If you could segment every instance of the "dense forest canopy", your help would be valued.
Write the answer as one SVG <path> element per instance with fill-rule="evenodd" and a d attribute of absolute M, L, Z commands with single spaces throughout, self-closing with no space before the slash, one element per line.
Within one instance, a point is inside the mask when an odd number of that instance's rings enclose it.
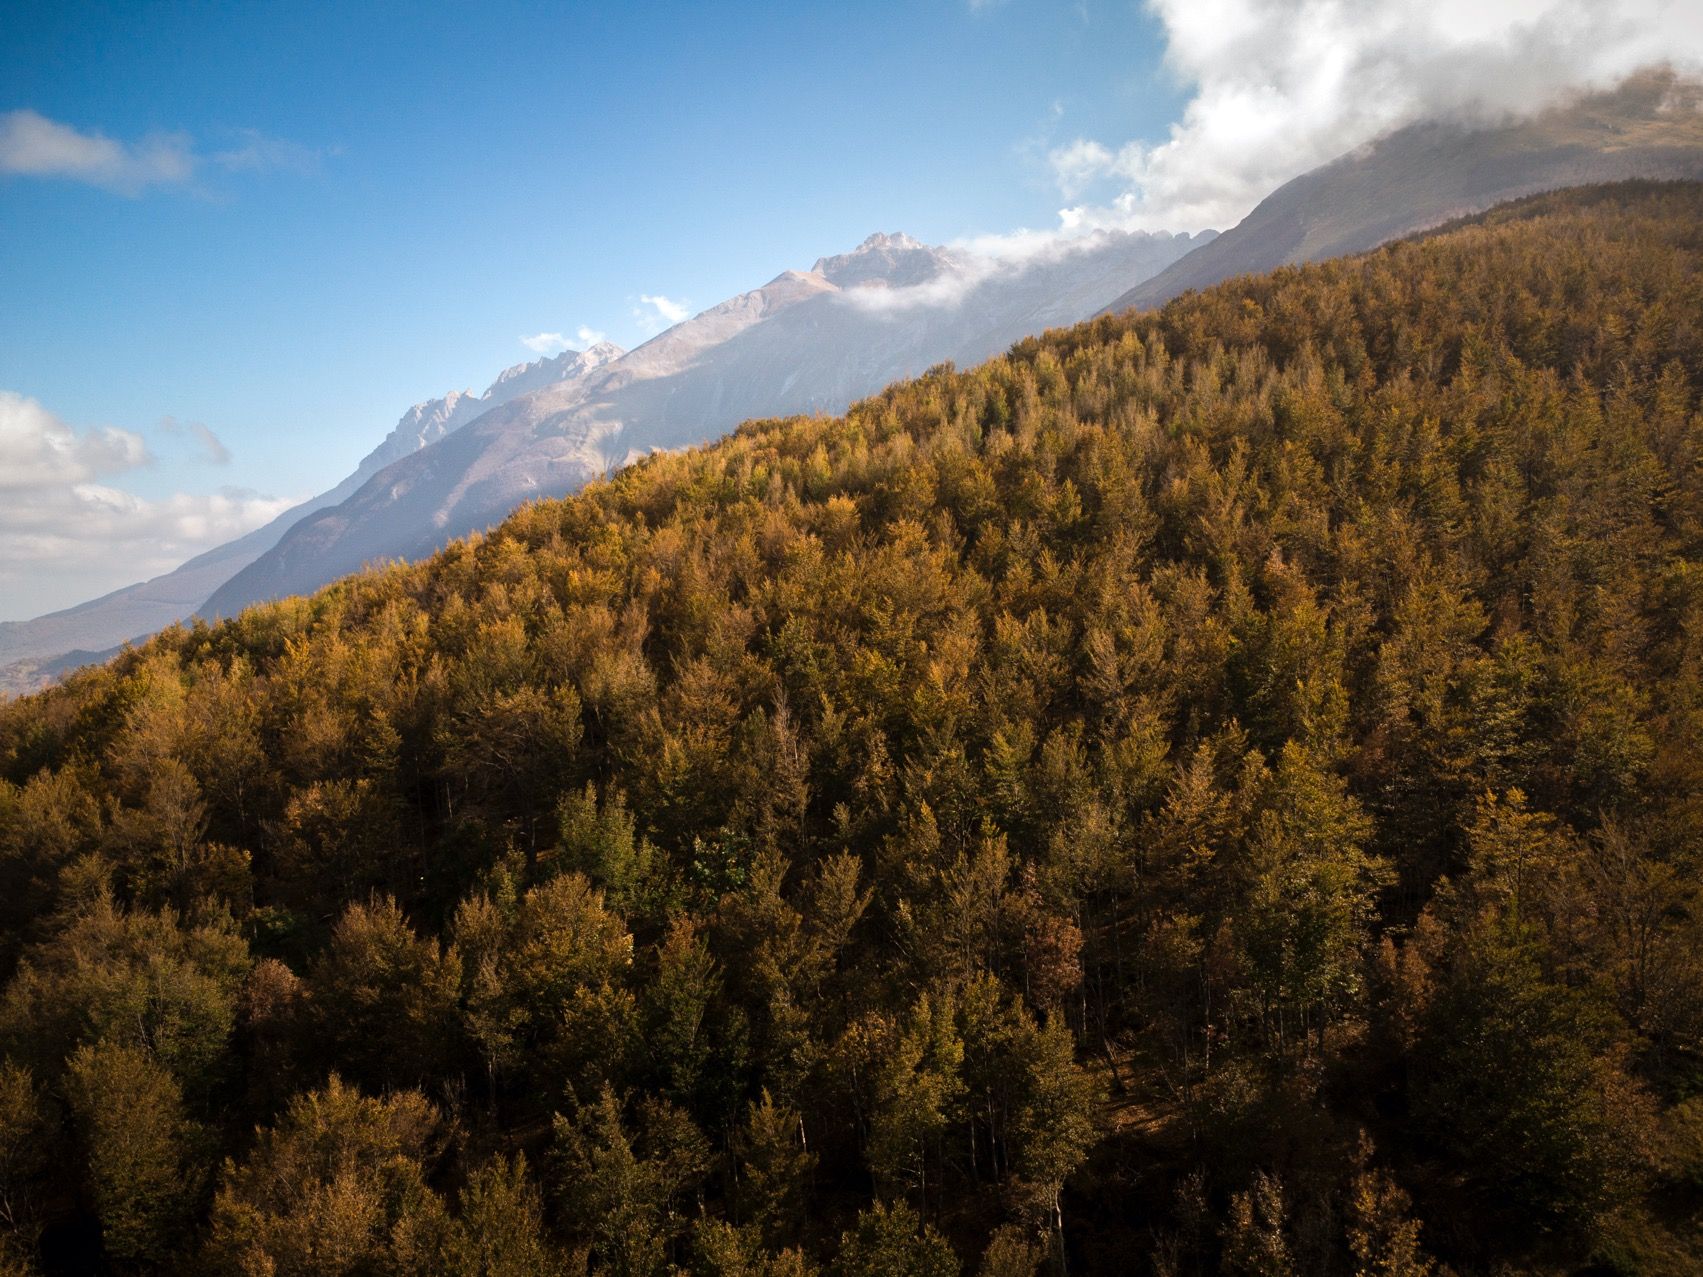
<path fill-rule="evenodd" d="M 1543 195 L 1362 257 L 1274 273 L 1032 340 L 970 372 L 941 367 L 831 418 L 754 422 L 714 447 L 648 459 L 566 501 L 529 505 L 486 536 L 210 627 L 177 628 L 46 693 L 0 705 L 0 1271 L 713 1275 L 1186 1274 L 1691 1273 L 1703 1260 L 1703 186 L 1636 184 Z"/>

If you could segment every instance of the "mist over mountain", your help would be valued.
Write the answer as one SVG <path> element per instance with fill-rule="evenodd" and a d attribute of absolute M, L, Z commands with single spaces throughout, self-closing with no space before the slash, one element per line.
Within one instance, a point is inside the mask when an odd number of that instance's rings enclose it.
<path fill-rule="evenodd" d="M 1593 94 L 1526 119 L 1491 125 L 1455 121 L 1423 123 L 1400 129 L 1281 186 L 1229 231 L 1118 298 L 1107 311 L 1158 306 L 1188 290 L 1208 287 L 1229 277 L 1361 251 L 1512 198 L 1561 187 L 1634 178 L 1682 179 L 1703 176 L 1703 85 L 1662 70 L 1633 76 L 1612 92 Z"/>

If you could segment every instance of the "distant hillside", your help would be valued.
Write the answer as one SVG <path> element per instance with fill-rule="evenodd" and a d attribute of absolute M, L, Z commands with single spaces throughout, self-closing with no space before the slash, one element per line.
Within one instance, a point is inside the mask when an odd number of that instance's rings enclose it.
<path fill-rule="evenodd" d="M 1633 178 L 1679 179 L 1703 177 L 1703 87 L 1664 73 L 1646 73 L 1611 93 L 1593 96 L 1527 121 L 1497 126 L 1426 123 L 1406 128 L 1289 182 L 1264 200 L 1238 225 L 1118 298 L 1107 311 L 1158 306 L 1190 289 L 1204 288 L 1237 275 L 1364 251 L 1385 242 L 1516 197 L 1550 189 Z"/>
<path fill-rule="evenodd" d="M 0 710 L 0 1259 L 5 1271 L 830 1277 L 1696 1274 L 1703 1261 L 1703 184 L 1636 184 L 1542 195 L 1362 256 L 1239 279 L 1166 305 L 1047 333 L 971 370 L 937 369 L 831 415 L 752 421 L 715 445 L 645 458 L 568 499 L 529 503 L 488 534 L 218 623 L 183 627 Z"/>

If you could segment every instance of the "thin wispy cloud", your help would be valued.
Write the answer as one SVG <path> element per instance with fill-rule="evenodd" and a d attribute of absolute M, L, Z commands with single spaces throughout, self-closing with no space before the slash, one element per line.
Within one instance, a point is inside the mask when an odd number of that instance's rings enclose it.
<path fill-rule="evenodd" d="M 558 332 L 542 332 L 529 336 L 523 336 L 519 339 L 522 345 L 540 356 L 553 356 L 569 349 L 572 343 L 568 337 Z"/>
<path fill-rule="evenodd" d="M 187 133 L 151 133 L 131 142 L 115 139 L 98 130 L 86 130 L 44 116 L 34 110 L 22 109 L 0 114 L 0 175 L 75 181 L 131 197 L 156 187 L 188 187 L 206 170 L 248 174 L 274 172 L 308 174 L 317 170 L 326 152 L 250 130 L 237 130 L 233 146 L 203 152 Z"/>
<path fill-rule="evenodd" d="M 335 149 L 328 150 L 310 147 L 289 140 L 273 137 L 252 129 L 236 130 L 236 144 L 213 152 L 207 157 L 210 163 L 228 172 L 241 173 L 279 172 L 307 176 L 319 171 L 327 154 L 337 154 Z"/>
<path fill-rule="evenodd" d="M 983 250 L 1033 251 L 1049 241 L 1103 229 L 1188 230 L 1232 225 L 1281 183 L 1395 129 L 1426 119 L 1489 121 L 1533 114 L 1579 93 L 1610 88 L 1641 68 L 1664 63 L 1684 72 L 1703 70 L 1703 6 L 1685 0 L 1427 0 L 1147 0 L 1166 33 L 1166 67 L 1193 92 L 1181 118 L 1160 141 L 1076 136 L 1048 148 L 1045 163 L 1064 201 L 1056 227 L 973 241 Z"/>
<path fill-rule="evenodd" d="M 131 196 L 151 186 L 186 183 L 195 172 L 196 162 L 189 138 L 183 134 L 151 134 L 133 143 L 119 142 L 98 132 L 84 132 L 29 110 L 19 110 L 0 115 L 0 173 L 78 181 Z"/>
<path fill-rule="evenodd" d="M 1047 154 L 1047 162 L 1058 188 L 1068 198 L 1076 198 L 1086 188 L 1101 179 L 1108 173 L 1117 171 L 1117 156 L 1096 140 L 1078 138 L 1065 146 L 1054 149 Z"/>
<path fill-rule="evenodd" d="M 960 251 L 950 254 L 943 268 L 931 278 L 919 283 L 895 287 L 867 286 L 846 288 L 833 295 L 835 302 L 869 314 L 889 316 L 901 316 L 921 311 L 955 309 L 980 285 L 1006 269 L 1006 264 L 991 256 Z"/>
<path fill-rule="evenodd" d="M 895 287 L 850 287 L 832 295 L 835 302 L 869 314 L 900 318 L 917 312 L 955 310 L 985 285 L 1012 280 L 1034 266 L 1092 249 L 1102 236 L 1094 234 L 1064 234 L 1054 231 L 1028 231 L 958 239 L 946 248 L 940 272 L 923 282 Z"/>
<path fill-rule="evenodd" d="M 211 464 L 223 466 L 231 463 L 232 455 L 229 449 L 210 427 L 200 422 L 180 422 L 176 418 L 168 416 L 160 421 L 160 431 L 172 436 L 189 438 L 199 446 L 203 460 Z"/>

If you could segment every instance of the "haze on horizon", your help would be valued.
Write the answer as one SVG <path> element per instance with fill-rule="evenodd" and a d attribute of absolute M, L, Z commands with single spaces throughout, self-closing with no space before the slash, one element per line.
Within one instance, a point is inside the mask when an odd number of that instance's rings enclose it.
<path fill-rule="evenodd" d="M 259 9 L 214 25 L 183 7 L 91 16 L 9 3 L 0 100 L 0 275 L 10 287 L 0 330 L 0 621 L 31 617 L 155 574 L 254 527 L 348 471 L 410 401 L 490 380 L 502 367 L 607 337 L 631 347 L 691 313 L 883 228 L 1005 257 L 1041 252 L 1097 228 L 1192 230 L 1230 225 L 1280 182 L 1418 118 L 1524 114 L 1659 61 L 1691 72 L 1703 65 L 1703 11 L 1669 0 L 1419 4 L 1153 0 L 1143 4 L 943 3 L 779 16 L 759 5 L 713 14 L 689 7 L 544 16 L 530 9 Z"/>

